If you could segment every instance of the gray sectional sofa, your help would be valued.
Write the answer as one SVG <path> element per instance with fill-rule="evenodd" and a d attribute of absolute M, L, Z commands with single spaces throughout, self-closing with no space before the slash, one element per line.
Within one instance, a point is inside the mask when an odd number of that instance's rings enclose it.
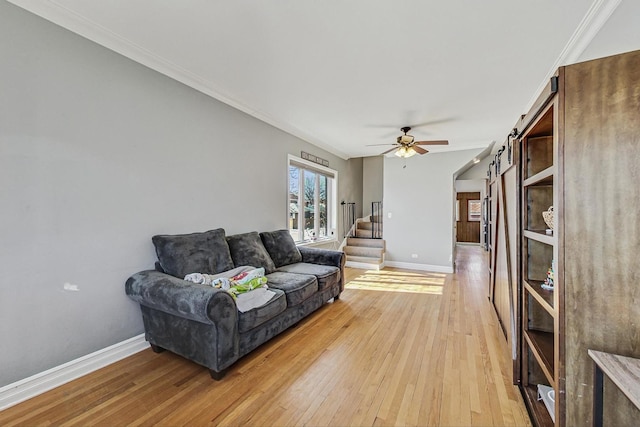
<path fill-rule="evenodd" d="M 287 230 L 259 233 L 255 232 L 226 236 L 223 228 L 205 232 L 180 235 L 159 235 L 152 238 L 158 258 L 155 270 L 142 271 L 130 277 L 125 284 L 126 294 L 140 305 L 147 340 L 155 352 L 168 350 L 208 368 L 213 378 L 219 381 L 234 362 L 268 340 L 294 325 L 331 299 L 337 299 L 344 288 L 344 271 L 345 257 L 343 252 L 296 246 Z M 183 280 L 186 275 L 193 273 L 216 274 L 246 265 L 265 269 L 268 288 L 276 294 L 265 304 L 245 312 L 238 311 L 235 301 L 227 291 L 210 286 L 197 284 Z"/>

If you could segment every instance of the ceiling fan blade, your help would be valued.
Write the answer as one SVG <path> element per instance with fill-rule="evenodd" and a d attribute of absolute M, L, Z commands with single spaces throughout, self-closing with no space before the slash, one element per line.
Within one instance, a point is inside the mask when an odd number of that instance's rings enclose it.
<path fill-rule="evenodd" d="M 387 143 L 383 144 L 369 144 L 365 146 L 376 146 L 393 145 L 397 145 L 397 143 Z"/>
<path fill-rule="evenodd" d="M 424 154 L 428 153 L 428 150 L 427 150 L 415 145 L 411 147 L 419 154 Z"/>
<path fill-rule="evenodd" d="M 446 140 L 434 140 L 432 141 L 417 141 L 412 144 L 416 145 L 448 145 L 448 141 Z"/>
<path fill-rule="evenodd" d="M 393 148 L 388 150 L 380 154 L 383 155 L 384 155 L 391 152 L 396 150 L 398 148 L 396 147 Z"/>

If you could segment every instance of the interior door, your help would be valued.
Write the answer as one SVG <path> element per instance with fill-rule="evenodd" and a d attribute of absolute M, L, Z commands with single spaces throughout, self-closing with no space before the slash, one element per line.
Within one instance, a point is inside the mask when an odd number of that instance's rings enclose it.
<path fill-rule="evenodd" d="M 456 242 L 469 243 L 480 243 L 480 229 L 482 218 L 482 201 L 480 197 L 480 192 L 459 192 L 456 197 L 457 201 Z"/>

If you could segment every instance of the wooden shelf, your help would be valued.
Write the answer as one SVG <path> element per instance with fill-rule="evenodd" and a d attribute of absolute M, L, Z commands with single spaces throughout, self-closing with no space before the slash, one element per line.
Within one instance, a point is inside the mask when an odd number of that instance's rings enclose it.
<path fill-rule="evenodd" d="M 555 167 L 551 166 L 523 181 L 523 187 L 534 186 L 549 186 L 553 185 L 554 169 Z"/>
<path fill-rule="evenodd" d="M 545 230 L 523 230 L 523 234 L 525 238 L 527 238 L 549 245 L 553 246 L 555 243 L 554 235 L 547 235 Z"/>
<path fill-rule="evenodd" d="M 540 427 L 554 426 L 554 423 L 546 407 L 543 402 L 538 400 L 537 386 L 535 385 L 522 386 L 523 392 L 523 396 L 532 413 L 533 417 L 536 421 L 536 425 Z"/>
<path fill-rule="evenodd" d="M 528 344 L 530 349 L 549 383 L 556 390 L 556 382 L 554 376 L 554 333 L 535 330 L 526 330 L 524 334 L 525 339 Z"/>
<path fill-rule="evenodd" d="M 529 279 L 524 281 L 525 288 L 530 295 L 532 295 L 537 302 L 555 319 L 554 300 L 554 295 L 553 291 L 543 289 L 541 286 L 544 282 L 542 281 Z"/>

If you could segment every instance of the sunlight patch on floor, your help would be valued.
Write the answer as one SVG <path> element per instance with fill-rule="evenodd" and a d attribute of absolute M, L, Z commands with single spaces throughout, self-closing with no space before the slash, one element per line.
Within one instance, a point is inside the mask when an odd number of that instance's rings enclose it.
<path fill-rule="evenodd" d="M 370 270 L 350 281 L 346 286 L 347 289 L 368 290 L 388 292 L 418 293 L 425 294 L 442 295 L 446 274 L 438 273 L 416 273 L 382 270 L 380 271 Z"/>

